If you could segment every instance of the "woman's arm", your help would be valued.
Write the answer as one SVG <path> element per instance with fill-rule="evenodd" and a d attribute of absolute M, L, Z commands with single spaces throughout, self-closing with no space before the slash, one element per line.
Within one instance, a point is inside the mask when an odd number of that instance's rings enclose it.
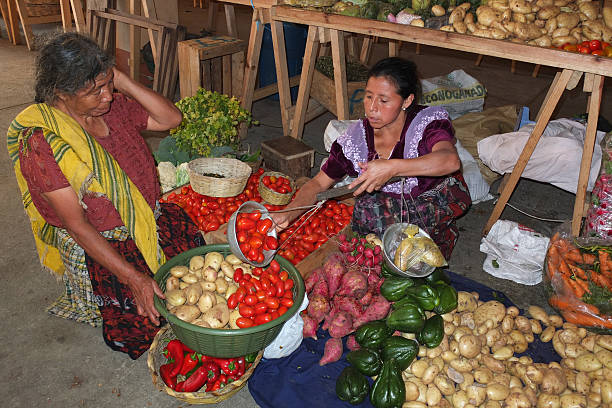
<path fill-rule="evenodd" d="M 87 220 L 85 214 L 78 201 L 78 197 L 70 186 L 61 189 L 43 193 L 43 197 L 47 200 L 62 222 L 66 229 L 77 243 L 97 262 L 109 270 L 124 284 L 130 288 L 135 298 L 138 314 L 147 317 L 155 324 L 159 325 L 159 313 L 156 309 L 153 302 L 155 293 L 161 298 L 165 298 L 163 293 L 155 281 L 150 277 L 138 271 L 117 252 L 107 241 Z"/>
<path fill-rule="evenodd" d="M 321 171 L 317 175 L 302 186 L 291 203 L 285 207 L 286 210 L 298 207 L 307 206 L 314 204 L 316 200 L 316 195 L 320 192 L 324 191 L 334 184 L 334 180 Z M 304 212 L 306 211 L 302 209 L 287 212 L 275 213 L 271 215 L 273 220 L 279 229 L 287 227 L 290 222 Z"/>
<path fill-rule="evenodd" d="M 116 89 L 123 94 L 132 98 L 142 105 L 149 114 L 147 126 L 147 130 L 162 131 L 177 127 L 182 122 L 182 115 L 180 111 L 171 101 L 141 84 L 131 79 L 130 77 L 114 67 L 114 85 Z"/>
<path fill-rule="evenodd" d="M 437 143 L 432 147 L 432 152 L 413 159 L 404 159 L 376 160 L 369 162 L 359 164 L 363 171 L 357 179 L 351 183 L 350 187 L 354 187 L 362 183 L 354 193 L 355 197 L 366 191 L 370 193 L 381 188 L 392 176 L 406 176 L 411 177 L 424 176 L 429 177 L 444 176 L 452 173 L 458 170 L 461 164 L 456 150 L 454 145 L 449 141 L 444 140 Z"/>

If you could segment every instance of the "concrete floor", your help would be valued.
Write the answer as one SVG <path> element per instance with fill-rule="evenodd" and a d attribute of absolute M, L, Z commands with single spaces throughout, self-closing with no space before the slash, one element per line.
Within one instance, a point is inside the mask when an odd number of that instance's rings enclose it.
<path fill-rule="evenodd" d="M 0 267 L 4 275 L 4 284 L 0 286 L 0 309 L 4 321 L 0 335 L 0 401 L 6 407 L 178 407 L 188 405 L 157 391 L 152 384 L 145 356 L 134 362 L 125 355 L 111 351 L 103 342 L 100 329 L 49 316 L 43 310 L 60 294 L 61 284 L 48 274 L 41 272 L 28 222 L 20 201 L 18 190 L 7 152 L 0 153 L 0 196 L 6 197 L 0 205 L 0 224 L 7 235 L 2 244 Z M 474 67 L 475 56 L 423 46 L 422 55 L 415 55 L 413 44 L 402 48 L 402 55 L 413 58 L 420 68 L 423 77 L 439 75 L 461 67 L 482 82 L 488 90 L 486 105 L 490 107 L 511 104 L 529 106 L 535 113 L 554 75 L 554 69 L 543 68 L 537 78 L 531 78 L 532 64 L 518 64 L 517 74 L 510 74 L 510 61 L 486 58 L 480 67 Z M 482 271 L 483 254 L 478 251 L 481 231 L 493 207 L 493 201 L 473 206 L 467 215 L 459 221 L 461 236 L 450 263 L 451 270 L 470 277 L 505 293 L 522 308 L 530 304 L 546 305 L 543 286 L 529 287 L 491 277 Z M 5 30 L 3 25 L 0 41 L 0 81 L 3 91 L 0 97 L 0 129 L 7 129 L 13 117 L 33 100 L 32 82 L 35 53 L 27 51 L 25 46 L 12 46 L 5 38 Z M 549 185 L 522 180 L 511 199 L 511 203 L 528 212 L 544 218 L 567 219 L 571 217 L 574 196 Z M 279 104 L 271 100 L 262 100 L 254 105 L 253 114 L 263 124 L 250 130 L 247 141 L 257 146 L 262 140 L 281 136 Z M 303 140 L 320 152 L 324 152 L 322 135 L 327 122 L 334 117 L 328 113 L 307 124 Z M 586 99 L 579 89 L 565 94 L 555 117 L 566 117 L 584 112 Z M 187 25 L 190 32 L 198 32 L 204 19 L 203 9 L 191 9 L 190 2 L 182 1 L 180 21 Z M 501 217 L 520 222 L 548 235 L 556 224 L 535 220 L 525 216 L 508 207 Z M 231 399 L 216 405 L 220 407 L 257 407 L 246 387 Z M 240 38 L 248 37 L 249 8 L 238 8 Z M 611 84 L 609 80 L 603 95 L 602 114 L 612 120 Z M 376 44 L 374 58 L 383 56 L 386 51 L 384 44 Z M 324 155 L 316 154 L 319 161 Z"/>

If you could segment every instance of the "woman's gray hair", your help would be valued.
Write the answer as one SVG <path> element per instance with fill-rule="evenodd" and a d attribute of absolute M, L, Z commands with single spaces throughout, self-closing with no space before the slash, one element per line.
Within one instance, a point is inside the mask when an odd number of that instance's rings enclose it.
<path fill-rule="evenodd" d="M 105 72 L 114 65 L 114 58 L 106 53 L 90 38 L 81 34 L 71 32 L 55 35 L 42 45 L 36 63 L 35 102 L 40 103 L 54 104 L 58 92 L 73 95 L 79 90 L 86 87 L 90 83 L 101 73 Z"/>

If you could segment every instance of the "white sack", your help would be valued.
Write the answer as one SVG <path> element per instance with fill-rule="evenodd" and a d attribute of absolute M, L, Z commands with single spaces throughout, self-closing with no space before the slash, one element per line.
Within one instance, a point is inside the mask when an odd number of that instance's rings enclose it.
<path fill-rule="evenodd" d="M 309 301 L 306 294 L 298 312 L 285 323 L 277 337 L 264 350 L 263 358 L 271 359 L 286 357 L 295 351 L 300 345 L 303 339 L 303 321 L 300 312 L 307 308 Z"/>

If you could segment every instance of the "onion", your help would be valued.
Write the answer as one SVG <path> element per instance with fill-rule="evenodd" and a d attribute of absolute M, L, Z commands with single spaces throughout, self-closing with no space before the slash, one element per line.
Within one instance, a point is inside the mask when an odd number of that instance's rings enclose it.
<path fill-rule="evenodd" d="M 387 21 L 389 22 L 396 23 L 396 19 L 395 15 L 394 15 L 391 13 L 389 13 L 387 17 Z"/>

